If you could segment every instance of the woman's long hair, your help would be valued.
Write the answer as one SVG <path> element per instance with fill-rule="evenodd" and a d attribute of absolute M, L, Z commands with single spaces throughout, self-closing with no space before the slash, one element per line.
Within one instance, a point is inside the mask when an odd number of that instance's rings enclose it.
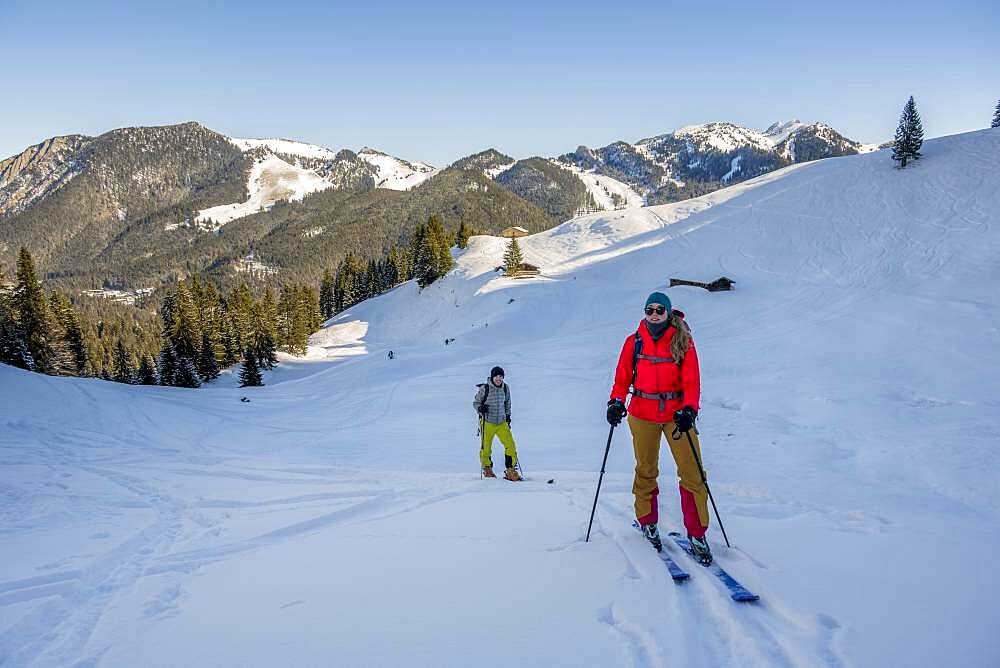
<path fill-rule="evenodd" d="M 680 365 L 683 361 L 685 355 L 691 345 L 691 336 L 689 327 L 683 318 L 672 312 L 670 318 L 670 323 L 676 330 L 671 342 L 671 354 L 676 364 Z"/>

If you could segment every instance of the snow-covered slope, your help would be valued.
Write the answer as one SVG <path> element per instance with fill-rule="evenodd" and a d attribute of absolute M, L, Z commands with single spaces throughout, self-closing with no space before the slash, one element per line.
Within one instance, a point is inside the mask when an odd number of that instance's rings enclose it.
<path fill-rule="evenodd" d="M 730 153 L 744 146 L 748 146 L 764 151 L 772 149 L 774 145 L 769 137 L 758 131 L 742 127 L 731 123 L 717 122 L 708 123 L 683 127 L 674 131 L 673 135 L 689 142 L 692 147 L 691 152 L 702 152 L 713 150 L 725 153 Z"/>
<path fill-rule="evenodd" d="M 284 139 L 250 139 L 228 138 L 232 143 L 255 158 L 247 183 L 248 201 L 222 205 L 199 211 L 195 221 L 205 229 L 215 231 L 228 222 L 270 208 L 279 200 L 299 201 L 309 194 L 330 188 L 348 187 L 357 180 L 358 168 L 371 174 L 371 182 L 376 187 L 398 190 L 406 190 L 418 185 L 438 172 L 435 168 L 420 162 L 409 162 L 369 148 L 363 149 L 357 154 L 345 150 L 338 153 L 320 146 Z"/>
<path fill-rule="evenodd" d="M 591 170 L 583 170 L 575 165 L 557 160 L 551 160 L 552 164 L 572 172 L 584 183 L 588 191 L 594 199 L 599 209 L 606 211 L 634 207 L 640 207 L 644 205 L 644 197 L 628 185 L 609 176 L 598 174 Z"/>
<path fill-rule="evenodd" d="M 512 281 L 496 274 L 505 240 L 474 236 L 449 275 L 421 292 L 409 283 L 345 312 L 314 337 L 309 360 L 283 362 L 262 388 L 239 390 L 231 373 L 203 390 L 128 387 L 91 380 L 48 378 L 0 366 L 0 511 L 4 556 L 0 563 L 0 662 L 12 665 L 316 665 L 384 665 L 987 666 L 997 664 L 1000 576 L 988 558 L 1000 545 L 998 469 L 1000 301 L 995 291 L 1000 130 L 928 141 L 919 162 L 897 171 L 884 152 L 801 164 L 679 204 L 590 215 L 520 240 L 526 261 L 541 266 L 542 277 Z M 709 535 L 720 563 L 763 598 L 743 608 L 726 598 L 720 584 L 674 551 L 693 577 L 677 586 L 642 538 L 630 529 L 632 452 L 626 428 L 615 430 L 591 542 L 583 540 L 606 440 L 605 403 L 621 342 L 638 324 L 644 297 L 676 276 L 707 281 L 723 274 L 737 281 L 735 292 L 715 293 L 680 286 L 667 292 L 692 325 L 701 363 L 703 394 L 699 426 L 711 485 L 735 549 L 726 549 L 714 521 Z M 505 366 L 525 484 L 479 480 L 473 393 L 491 366 Z M 660 504 L 664 529 L 680 526 L 669 455 L 663 453 Z"/>
<path fill-rule="evenodd" d="M 308 194 L 330 188 L 332 184 L 311 170 L 291 164 L 272 154 L 267 155 L 255 162 L 250 171 L 247 188 L 249 196 L 245 202 L 221 205 L 199 211 L 196 220 L 202 227 L 214 231 L 229 222 L 270 208 L 279 200 L 300 201 Z"/>
<path fill-rule="evenodd" d="M 284 139 L 252 139 L 230 138 L 233 144 L 245 152 L 260 148 L 264 148 L 275 153 L 320 160 L 332 160 L 336 158 L 336 152 L 324 147 L 297 141 Z"/>
<path fill-rule="evenodd" d="M 393 190 L 407 190 L 422 183 L 436 174 L 439 170 L 420 162 L 410 162 L 386 154 L 370 148 L 365 148 L 358 152 L 358 157 L 372 165 L 378 170 L 375 179 L 376 187 L 385 188 Z"/>

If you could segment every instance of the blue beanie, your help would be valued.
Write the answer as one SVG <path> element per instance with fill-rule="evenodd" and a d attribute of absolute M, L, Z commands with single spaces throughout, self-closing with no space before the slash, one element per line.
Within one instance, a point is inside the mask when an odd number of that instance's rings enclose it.
<path fill-rule="evenodd" d="M 672 309 L 671 300 L 664 294 L 660 292 L 652 292 L 649 296 L 646 301 L 645 305 L 648 306 L 655 303 L 666 307 L 668 314 Z"/>

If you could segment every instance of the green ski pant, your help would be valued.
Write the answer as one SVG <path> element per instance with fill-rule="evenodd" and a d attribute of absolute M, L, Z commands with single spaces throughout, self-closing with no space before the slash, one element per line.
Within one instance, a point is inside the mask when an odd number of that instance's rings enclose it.
<path fill-rule="evenodd" d="M 492 466 L 492 445 L 494 437 L 498 437 L 504 447 L 505 457 L 505 464 L 509 467 L 517 467 L 517 454 L 514 440 L 508 423 L 504 422 L 497 425 L 483 419 L 481 423 L 482 438 L 480 452 L 480 462 L 482 467 Z"/>

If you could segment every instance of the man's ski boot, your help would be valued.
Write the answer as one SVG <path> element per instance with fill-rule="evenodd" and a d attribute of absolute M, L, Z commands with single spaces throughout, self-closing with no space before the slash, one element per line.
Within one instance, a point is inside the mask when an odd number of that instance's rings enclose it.
<path fill-rule="evenodd" d="M 662 551 L 662 544 L 657 525 L 655 524 L 650 524 L 642 525 L 641 528 L 643 534 L 656 550 L 658 552 Z"/>
<path fill-rule="evenodd" d="M 704 537 L 698 539 L 688 534 L 688 540 L 691 547 L 691 551 L 696 560 L 703 566 L 707 566 L 713 564 L 713 557 L 707 541 Z"/>
<path fill-rule="evenodd" d="M 485 478 L 495 478 L 497 477 L 493 471 L 492 466 L 487 466 L 482 468 L 482 476 Z"/>
<path fill-rule="evenodd" d="M 511 481 L 519 481 L 523 480 L 523 479 L 519 472 L 515 468 L 511 467 L 507 467 L 505 470 L 504 479 Z"/>

